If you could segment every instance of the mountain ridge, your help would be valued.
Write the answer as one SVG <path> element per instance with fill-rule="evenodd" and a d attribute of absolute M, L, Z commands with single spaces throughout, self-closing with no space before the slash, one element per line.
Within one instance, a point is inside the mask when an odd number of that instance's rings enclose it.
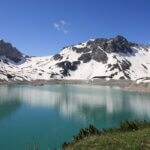
<path fill-rule="evenodd" d="M 40 57 L 30 57 L 21 53 L 9 43 L 5 43 L 2 39 L 0 42 L 0 76 L 1 81 L 25 81 L 25 80 L 29 81 L 41 79 L 43 80 L 58 79 L 92 79 L 96 78 L 109 79 L 128 79 L 135 80 L 138 78 L 150 76 L 150 65 L 149 61 L 150 55 L 150 46 L 146 45 L 137 44 L 137 43 L 130 42 L 122 36 L 119 35 L 114 38 L 107 39 L 105 38 L 100 38 L 89 40 L 85 42 L 74 45 L 68 46 L 63 48 L 59 53 L 52 56 Z M 2 47 L 1 45 L 6 45 Z"/>

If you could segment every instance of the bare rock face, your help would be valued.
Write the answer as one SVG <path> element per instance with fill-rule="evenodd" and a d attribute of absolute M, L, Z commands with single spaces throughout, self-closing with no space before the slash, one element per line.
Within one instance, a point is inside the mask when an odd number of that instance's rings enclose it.
<path fill-rule="evenodd" d="M 57 54 L 53 56 L 54 60 L 58 61 L 56 60 L 62 60 L 63 56 L 59 55 L 61 54 Z"/>
<path fill-rule="evenodd" d="M 107 53 L 130 53 L 131 55 L 132 51 L 131 46 L 135 45 L 134 44 L 127 41 L 127 39 L 122 36 L 119 36 L 119 35 L 114 38 L 110 39 L 98 38 L 94 40 L 91 41 L 91 40 L 88 41 L 85 47 L 82 48 L 78 48 L 74 46 L 72 46 L 72 50 L 78 53 L 82 53 L 82 55 L 77 59 L 83 61 L 85 63 L 86 63 L 92 60 L 92 59 L 98 62 L 102 62 L 103 64 L 107 63 L 108 57 L 107 58 Z"/>
<path fill-rule="evenodd" d="M 87 53 L 91 51 L 92 50 L 86 47 L 82 48 L 80 48 L 72 47 L 72 50 L 78 53 Z"/>
<path fill-rule="evenodd" d="M 85 53 L 81 55 L 78 59 L 79 60 L 84 62 L 82 63 L 86 63 L 89 62 L 92 58 L 90 53 Z"/>
<path fill-rule="evenodd" d="M 127 39 L 122 36 L 118 36 L 120 35 L 116 36 L 116 37 L 112 39 L 108 39 L 100 38 L 96 39 L 93 41 L 91 41 L 87 42 L 87 45 L 91 47 L 93 49 L 98 49 L 96 48 L 101 47 L 106 53 L 110 53 L 114 52 L 117 53 L 121 52 L 124 53 L 132 53 L 131 44 L 131 43 L 127 41 Z M 133 46 L 133 43 L 132 44 Z"/>
<path fill-rule="evenodd" d="M 78 68 L 77 67 L 80 63 L 80 61 L 68 62 L 70 61 L 64 61 L 62 62 L 56 64 L 56 65 L 64 70 L 61 71 L 61 74 L 64 76 L 70 76 L 69 71 L 72 70 L 70 71 L 74 71 Z"/>
<path fill-rule="evenodd" d="M 93 60 L 97 61 L 98 62 L 102 62 L 103 64 L 107 63 L 108 58 L 106 53 L 103 51 L 99 49 L 96 49 L 92 51 L 92 56 Z"/>
<path fill-rule="evenodd" d="M 99 47 L 104 48 L 106 44 L 106 42 L 109 40 L 107 39 L 102 38 L 98 38 L 93 41 L 91 41 L 91 40 L 87 42 L 87 46 L 92 47 L 90 48 L 95 49 Z"/>
<path fill-rule="evenodd" d="M 21 60 L 22 54 L 21 52 L 20 52 L 14 47 L 9 43 L 6 43 L 2 40 L 0 40 L 0 56 L 6 56 L 4 57 L 8 58 L 13 61 L 17 63 L 18 62 Z"/>
<path fill-rule="evenodd" d="M 92 60 L 92 59 L 98 62 L 101 62 L 105 64 L 106 63 L 107 63 L 108 58 L 106 53 L 101 50 L 97 48 L 98 49 L 95 49 L 91 52 L 93 53 L 84 53 L 77 59 L 84 62 L 82 63 L 86 63 Z"/>
<path fill-rule="evenodd" d="M 127 39 L 122 36 L 117 36 L 113 39 L 108 41 L 108 42 L 107 46 L 106 51 L 114 52 L 118 52 L 117 53 L 119 52 L 126 53 L 132 53 L 131 45 L 130 44 L 127 40 Z"/>

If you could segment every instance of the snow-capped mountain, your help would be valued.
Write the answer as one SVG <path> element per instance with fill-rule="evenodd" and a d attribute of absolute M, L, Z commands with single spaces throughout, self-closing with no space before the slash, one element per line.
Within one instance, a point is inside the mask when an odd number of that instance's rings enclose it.
<path fill-rule="evenodd" d="M 142 77 L 150 77 L 150 46 L 141 45 L 127 41 L 128 40 L 121 36 L 117 36 L 114 38 L 109 39 L 99 38 L 95 39 L 84 42 L 76 45 L 70 46 L 64 48 L 57 54 L 53 56 L 41 57 L 31 57 L 24 55 L 15 48 L 10 45 L 12 44 L 6 43 L 2 40 L 0 42 L 0 81 L 18 80 L 22 81 L 23 80 L 28 80 L 28 81 L 40 79 L 48 80 L 51 79 L 83 79 L 104 78 L 109 79 L 107 78 L 118 79 L 128 79 L 135 80 Z"/>

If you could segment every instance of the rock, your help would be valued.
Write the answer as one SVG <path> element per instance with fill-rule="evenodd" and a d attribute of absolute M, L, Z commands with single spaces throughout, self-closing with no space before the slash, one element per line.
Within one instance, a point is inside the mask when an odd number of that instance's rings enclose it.
<path fill-rule="evenodd" d="M 76 65 L 72 65 L 74 64 L 68 61 L 64 61 L 56 64 L 57 66 L 62 68 L 66 70 L 76 70 Z"/>
<path fill-rule="evenodd" d="M 122 63 L 120 64 L 122 68 L 123 71 L 129 70 L 131 66 L 131 63 L 127 60 L 122 60 Z"/>
<path fill-rule="evenodd" d="M 147 71 L 148 69 L 144 64 L 141 64 Z"/>
<path fill-rule="evenodd" d="M 89 41 L 87 42 L 87 46 L 89 46 L 94 50 L 98 48 L 99 47 L 101 47 L 105 52 L 110 53 L 114 52 L 117 53 L 121 52 L 124 53 L 132 53 L 131 45 L 132 47 L 133 45 L 133 43 L 128 42 L 127 39 L 122 36 L 118 36 L 120 35 L 117 36 L 113 39 L 108 39 L 100 38 L 96 39 L 93 41 Z"/>
<path fill-rule="evenodd" d="M 109 40 L 107 39 L 102 38 L 98 38 L 93 41 L 91 41 L 91 40 L 87 42 L 87 46 L 90 46 L 91 50 L 92 48 L 93 50 L 99 48 L 97 47 L 105 48 L 106 42 Z"/>
<path fill-rule="evenodd" d="M 58 61 L 56 60 L 62 60 L 63 56 L 59 55 L 61 54 L 57 54 L 53 56 L 54 60 Z"/>
<path fill-rule="evenodd" d="M 78 53 L 87 53 L 91 51 L 92 50 L 86 47 L 80 48 L 72 47 L 72 50 Z"/>
<path fill-rule="evenodd" d="M 131 79 L 129 74 L 124 71 L 123 72 L 124 76 L 128 79 Z"/>
<path fill-rule="evenodd" d="M 60 74 L 52 72 L 50 76 L 50 78 L 54 78 L 58 76 Z"/>
<path fill-rule="evenodd" d="M 106 53 L 103 51 L 99 49 L 95 49 L 97 50 L 93 50 L 92 53 L 92 59 L 93 59 L 98 62 L 102 62 L 103 64 L 107 63 L 108 58 Z"/>
<path fill-rule="evenodd" d="M 64 61 L 56 64 L 57 66 L 62 68 L 64 70 L 61 70 L 61 74 L 64 76 L 70 76 L 70 75 L 69 71 L 72 70 L 70 71 L 74 71 L 78 68 L 76 67 L 81 63 L 78 61 L 72 62 L 66 61 Z"/>
<path fill-rule="evenodd" d="M 111 76 L 95 76 L 91 79 L 102 79 L 111 78 Z"/>
<path fill-rule="evenodd" d="M 13 77 L 12 75 L 8 74 L 7 73 L 7 78 L 10 79 L 14 78 Z"/>
<path fill-rule="evenodd" d="M 126 78 L 123 76 L 122 76 L 118 79 L 123 80 Z"/>
<path fill-rule="evenodd" d="M 114 78 L 113 77 L 118 74 L 118 72 L 114 72 L 116 73 L 112 73 L 110 76 L 110 78 Z"/>
<path fill-rule="evenodd" d="M 87 54 L 83 54 L 77 59 L 84 62 L 82 63 L 86 63 L 89 62 L 92 58 L 91 59 L 91 54 L 89 53 L 85 53 Z"/>
<path fill-rule="evenodd" d="M 115 52 L 116 53 L 122 52 L 123 53 L 132 53 L 131 45 L 130 44 L 127 40 L 127 39 L 121 36 L 117 36 L 113 39 L 109 39 L 106 43 L 105 47 L 102 47 L 105 49 L 103 50 L 109 53 Z"/>
<path fill-rule="evenodd" d="M 115 69 L 118 69 L 120 71 L 125 71 L 130 69 L 131 65 L 131 63 L 127 60 L 126 59 L 121 61 L 120 61 L 116 59 L 117 61 L 117 63 L 113 64 L 108 64 L 109 71 L 111 71 Z"/>
<path fill-rule="evenodd" d="M 0 56 L 6 56 L 4 57 L 8 58 L 13 61 L 17 63 L 21 60 L 22 54 L 21 52 L 20 52 L 14 47 L 9 43 L 6 43 L 2 40 L 0 40 Z"/>
<path fill-rule="evenodd" d="M 80 64 L 82 62 L 78 61 L 74 61 L 73 64 L 74 65 L 76 66 Z"/>

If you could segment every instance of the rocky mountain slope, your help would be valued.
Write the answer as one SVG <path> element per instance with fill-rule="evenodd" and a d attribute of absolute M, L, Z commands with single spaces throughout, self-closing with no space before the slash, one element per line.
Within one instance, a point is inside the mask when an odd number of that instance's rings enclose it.
<path fill-rule="evenodd" d="M 23 54 L 9 43 L 7 43 L 2 40 L 0 40 L 0 58 L 7 59 L 8 59 L 16 63 L 20 62 L 22 60 L 23 56 Z"/>
<path fill-rule="evenodd" d="M 0 81 L 21 80 L 19 81 L 26 80 L 30 81 L 33 80 L 42 79 L 46 80 L 53 79 L 92 79 L 96 78 L 115 79 L 129 79 L 134 80 L 138 78 L 150 76 L 150 46 L 142 45 L 130 42 L 122 36 L 117 36 L 114 38 L 109 39 L 99 38 L 95 39 L 84 42 L 76 45 L 70 46 L 64 48 L 57 54 L 53 56 L 41 57 L 33 57 L 25 56 L 10 44 L 6 43 L 2 40 L 0 42 Z"/>

